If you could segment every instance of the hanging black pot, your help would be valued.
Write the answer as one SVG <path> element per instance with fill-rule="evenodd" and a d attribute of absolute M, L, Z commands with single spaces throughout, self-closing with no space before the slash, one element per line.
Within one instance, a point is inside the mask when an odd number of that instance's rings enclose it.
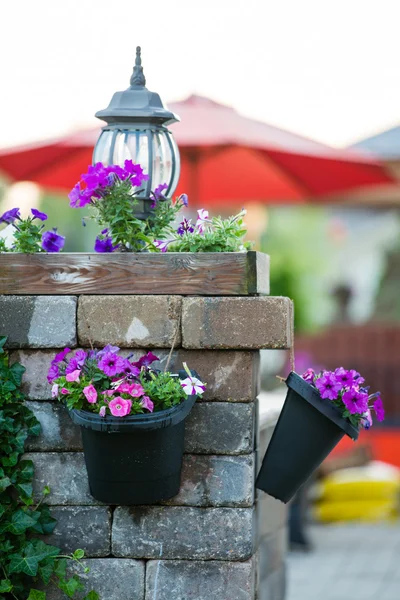
<path fill-rule="evenodd" d="M 301 486 L 329 454 L 346 433 L 352 440 L 357 440 L 359 432 L 348 420 L 343 418 L 339 410 L 327 400 L 322 399 L 317 389 L 305 381 L 297 373 L 291 372 L 286 381 L 288 390 L 285 402 L 264 458 L 256 483 L 257 488 L 286 503 L 292 498 Z"/>
<path fill-rule="evenodd" d="M 182 403 L 169 409 L 149 414 L 143 414 L 121 417 L 108 416 L 103 417 L 86 411 L 74 409 L 68 412 L 74 422 L 81 427 L 84 455 L 88 476 L 90 492 L 93 497 L 108 504 L 129 505 L 150 504 L 173 497 L 179 493 L 184 443 L 185 419 L 190 412 L 196 400 L 196 396 L 188 396 Z"/>

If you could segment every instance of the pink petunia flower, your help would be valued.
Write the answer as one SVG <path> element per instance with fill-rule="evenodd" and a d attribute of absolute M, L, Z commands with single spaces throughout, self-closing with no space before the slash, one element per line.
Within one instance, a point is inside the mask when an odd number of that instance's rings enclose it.
<path fill-rule="evenodd" d="M 130 412 L 132 404 L 132 401 L 128 399 L 124 399 L 118 396 L 109 402 L 109 407 L 112 415 L 118 417 L 122 417 L 128 415 Z"/>
<path fill-rule="evenodd" d="M 76 370 L 66 375 L 66 380 L 69 382 L 79 381 L 79 377 L 81 372 L 79 369 Z"/>
<path fill-rule="evenodd" d="M 100 409 L 99 414 L 101 417 L 105 417 L 106 413 L 106 407 L 104 406 L 103 405 Z"/>
<path fill-rule="evenodd" d="M 332 400 L 336 400 L 339 392 L 343 384 L 337 381 L 333 373 L 326 371 L 322 376 L 315 380 L 314 385 L 316 386 L 320 393 L 321 398 L 326 399 Z"/>
<path fill-rule="evenodd" d="M 105 390 L 107 391 L 103 391 L 102 394 L 107 396 L 109 397 L 113 395 L 117 391 L 115 390 Z"/>
<path fill-rule="evenodd" d="M 154 408 L 154 404 L 151 399 L 147 396 L 143 396 L 141 400 L 141 404 L 143 408 L 147 409 L 149 412 L 153 412 Z"/>
<path fill-rule="evenodd" d="M 70 392 L 69 390 L 63 387 L 61 390 L 61 393 L 65 395 L 69 394 Z"/>
<path fill-rule="evenodd" d="M 83 388 L 83 393 L 89 403 L 93 404 L 97 402 L 97 391 L 94 386 L 91 384 Z"/>

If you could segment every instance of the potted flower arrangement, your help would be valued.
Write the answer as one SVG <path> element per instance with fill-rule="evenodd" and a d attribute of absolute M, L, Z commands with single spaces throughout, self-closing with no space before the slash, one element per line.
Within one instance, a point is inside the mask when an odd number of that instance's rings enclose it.
<path fill-rule="evenodd" d="M 159 359 L 150 352 L 135 362 L 119 354 L 119 348 L 110 345 L 101 350 L 77 350 L 71 355 L 70 349 L 66 348 L 55 356 L 48 373 L 48 380 L 52 385 L 52 396 L 65 403 L 72 420 L 81 427 L 84 452 L 91 494 L 98 500 L 111 504 L 131 505 L 152 503 L 172 497 L 179 492 L 184 440 L 184 421 L 190 412 L 196 400 L 205 390 L 205 384 L 184 364 L 184 369 L 177 374 L 153 369 L 152 364 Z"/>
<path fill-rule="evenodd" d="M 339 442 L 345 434 L 356 441 L 361 428 L 368 429 L 372 426 L 372 409 L 378 421 L 384 421 L 384 409 L 379 392 L 370 395 L 364 379 L 358 372 L 341 367 L 333 371 L 323 371 L 316 373 L 310 368 L 301 376 L 292 371 L 286 380 L 288 391 L 285 402 L 262 464 L 255 486 L 286 503 L 294 496 L 296 492 Z"/>

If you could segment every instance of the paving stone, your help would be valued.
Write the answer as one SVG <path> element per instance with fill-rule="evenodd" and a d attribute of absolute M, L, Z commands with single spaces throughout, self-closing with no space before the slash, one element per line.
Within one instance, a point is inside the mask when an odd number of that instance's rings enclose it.
<path fill-rule="evenodd" d="M 181 482 L 180 493 L 165 504 L 174 505 L 205 506 L 223 506 L 252 507 L 254 500 L 254 454 L 242 456 L 218 456 L 184 455 Z"/>
<path fill-rule="evenodd" d="M 146 568 L 146 600 L 255 600 L 255 561 L 251 559 L 243 562 L 207 561 L 148 561 Z"/>
<path fill-rule="evenodd" d="M 254 439 L 256 403 L 246 404 L 245 403 L 196 403 L 186 421 L 185 440 L 185 452 L 197 454 L 244 454 L 252 452 L 254 447 Z"/>
<path fill-rule="evenodd" d="M 73 296 L 12 296 L 2 295 L 0 299 L 0 332 L 8 337 L 7 348 L 59 348 L 67 346 L 76 347 L 76 307 L 77 299 Z"/>
<path fill-rule="evenodd" d="M 47 375 L 51 362 L 54 358 L 57 352 L 53 350 L 49 351 L 33 350 L 20 350 L 12 352 L 10 358 L 11 362 L 20 362 L 26 369 L 22 379 L 22 390 L 28 399 L 37 400 L 47 400 L 51 399 L 51 386 L 47 380 Z"/>
<path fill-rule="evenodd" d="M 254 455 L 229 457 L 218 456 L 184 455 L 180 493 L 165 504 L 172 505 L 201 506 L 228 506 L 249 507 L 253 506 L 254 488 Z M 33 452 L 26 454 L 24 458 L 33 461 L 35 468 L 35 475 L 33 486 L 36 500 L 40 500 L 43 488 L 47 485 L 51 491 L 45 501 L 50 505 L 99 505 L 103 504 L 90 495 L 86 470 L 83 453 L 79 452 Z"/>
<path fill-rule="evenodd" d="M 79 548 L 83 549 L 87 557 L 102 557 L 110 555 L 111 513 L 109 507 L 99 506 L 73 506 L 69 507 L 57 506 L 51 509 L 52 516 L 57 519 L 57 524 L 52 534 L 48 536 L 44 536 L 44 540 L 49 544 L 53 544 L 61 548 L 65 553 L 70 553 Z"/>
<path fill-rule="evenodd" d="M 85 586 L 85 591 L 76 595 L 76 599 L 79 600 L 91 590 L 97 591 L 102 600 L 145 600 L 145 565 L 143 561 L 128 559 L 102 558 L 104 559 L 86 559 L 82 560 L 82 566 L 76 565 L 72 561 L 68 563 L 67 570 L 69 575 L 77 574 L 82 582 Z M 46 600 L 64 600 L 67 598 L 63 592 L 53 587 L 47 590 Z M 87 567 L 90 569 L 90 573 L 84 573 L 83 569 Z"/>
<path fill-rule="evenodd" d="M 39 452 L 50 451 L 63 451 L 67 450 L 72 451 L 82 450 L 82 444 L 80 427 L 72 422 L 65 407 L 61 404 L 57 402 L 41 402 L 27 401 L 26 404 L 33 412 L 41 425 L 41 432 L 39 436 L 33 436 L 29 437 L 26 443 L 26 450 Z"/>
<path fill-rule="evenodd" d="M 120 347 L 129 348 L 139 347 L 144 348 L 171 348 L 175 339 L 175 346 L 180 347 L 181 337 L 179 323 L 181 308 L 181 297 L 177 296 L 80 296 L 78 306 L 78 332 L 80 344 L 90 345 L 90 338 L 94 346 L 104 346 L 108 344 L 114 344 Z"/>
<path fill-rule="evenodd" d="M 245 560 L 253 556 L 255 543 L 254 524 L 254 511 L 250 508 L 202 508 L 167 506 L 162 507 L 149 506 L 145 507 L 117 507 L 114 513 L 112 533 L 112 552 L 114 556 L 157 559 Z"/>
<path fill-rule="evenodd" d="M 264 348 L 277 349 L 282 349 L 290 347 L 291 339 L 292 301 L 284 297 L 239 297 L 235 298 L 221 297 L 185 297 L 182 303 L 182 344 L 183 348 L 242 349 L 260 349 Z"/>
<path fill-rule="evenodd" d="M 83 453 L 77 452 L 45 452 L 43 453 L 28 453 L 23 456 L 28 460 L 33 460 L 35 471 L 35 475 L 33 483 L 33 489 L 36 501 L 39 501 L 42 495 L 43 488 L 47 485 L 50 489 L 50 493 L 46 498 L 46 502 L 50 505 L 95 505 L 102 504 L 90 495 L 86 468 Z"/>

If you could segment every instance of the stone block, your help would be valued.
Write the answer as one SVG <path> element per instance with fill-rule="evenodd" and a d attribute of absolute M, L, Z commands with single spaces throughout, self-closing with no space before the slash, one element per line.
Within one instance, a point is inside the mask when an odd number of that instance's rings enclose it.
<path fill-rule="evenodd" d="M 169 370 L 182 370 L 182 363 L 186 362 L 191 369 L 195 369 L 207 384 L 206 392 L 199 401 L 208 401 L 249 402 L 254 400 L 259 392 L 259 352 L 255 351 L 203 350 L 188 350 L 180 349 L 172 354 Z M 160 358 L 160 368 L 164 367 L 168 354 L 165 350 L 160 353 L 155 352 Z"/>
<path fill-rule="evenodd" d="M 260 581 L 259 585 L 258 596 L 257 595 L 258 600 L 285 600 L 286 596 L 286 566 L 283 562 L 278 569 L 268 575 L 268 577 Z"/>
<path fill-rule="evenodd" d="M 108 344 L 114 344 L 122 348 L 133 348 L 137 347 L 146 348 L 168 348 L 172 346 L 174 339 L 176 348 L 180 346 L 181 336 L 179 321 L 181 310 L 181 297 L 177 296 L 80 296 L 78 306 L 78 334 L 80 343 L 89 346 L 91 340 L 94 346 L 102 347 Z"/>
<path fill-rule="evenodd" d="M 280 529 L 269 535 L 262 537 L 259 541 L 259 560 L 258 564 L 260 580 L 266 579 L 270 573 L 277 571 L 285 561 L 285 557 L 287 552 L 287 544 L 288 532 L 286 527 L 281 527 Z"/>
<path fill-rule="evenodd" d="M 251 453 L 254 448 L 254 440 L 256 403 L 245 404 L 239 403 L 209 403 L 196 403 L 186 421 L 185 440 L 185 452 L 196 454 L 242 454 Z"/>
<path fill-rule="evenodd" d="M 259 349 L 263 348 L 276 349 L 290 348 L 291 344 L 292 303 L 290 299 L 283 297 L 240 297 L 236 298 L 220 297 L 185 297 L 182 303 L 182 347 L 192 349 L 236 349 Z"/>
<path fill-rule="evenodd" d="M 0 332 L 8 337 L 7 348 L 62 348 L 66 346 L 76 347 L 76 307 L 77 299 L 73 296 L 10 296 L 2 295 L 0 299 Z"/>
<path fill-rule="evenodd" d="M 255 600 L 255 563 L 254 558 L 244 562 L 206 561 L 163 561 L 148 561 L 146 569 L 146 600 Z"/>
<path fill-rule="evenodd" d="M 165 504 L 174 505 L 201 506 L 219 506 L 252 507 L 254 500 L 254 454 L 242 456 L 220 456 L 184 455 L 181 482 L 180 493 Z"/>
<path fill-rule="evenodd" d="M 145 600 L 145 565 L 143 561 L 128 559 L 103 558 L 101 559 L 83 559 L 81 567 L 71 561 L 68 564 L 67 569 L 69 576 L 77 574 L 82 582 L 85 586 L 85 591 L 77 594 L 76 599 L 80 600 L 88 591 L 93 590 L 97 591 L 101 599 L 108 600 Z M 46 590 L 46 600 L 65 600 L 66 597 L 63 592 L 52 586 Z M 87 567 L 90 569 L 89 573 L 84 573 L 83 568 Z"/>
<path fill-rule="evenodd" d="M 253 556 L 255 545 L 255 536 L 254 511 L 250 508 L 202 508 L 167 506 L 162 507 L 149 506 L 145 507 L 117 507 L 114 513 L 112 532 L 112 552 L 114 556 L 155 559 L 245 560 Z"/>
<path fill-rule="evenodd" d="M 42 453 L 28 453 L 23 456 L 28 460 L 33 460 L 35 471 L 33 486 L 34 496 L 36 501 L 40 501 L 43 488 L 47 485 L 50 489 L 50 493 L 46 498 L 46 502 L 50 505 L 95 505 L 102 504 L 90 495 L 87 475 L 83 453 L 79 452 L 46 452 Z"/>
<path fill-rule="evenodd" d="M 111 513 L 109 507 L 99 506 L 73 506 L 69 507 L 57 506 L 51 509 L 52 516 L 57 520 L 57 524 L 52 534 L 44 537 L 45 542 L 59 546 L 63 552 L 70 553 L 79 548 L 83 549 L 87 557 L 102 557 L 110 555 Z"/>
<path fill-rule="evenodd" d="M 28 438 L 25 446 L 27 451 L 41 452 L 58 451 L 77 451 L 82 450 L 82 442 L 81 438 L 80 427 L 72 422 L 65 407 L 57 402 L 39 402 L 27 401 L 26 404 L 33 412 L 41 425 L 41 431 L 40 435 L 36 437 L 32 436 Z"/>
<path fill-rule="evenodd" d="M 19 350 L 11 353 L 11 362 L 20 362 L 26 369 L 22 379 L 22 390 L 28 399 L 37 400 L 47 400 L 51 399 L 51 386 L 47 380 L 47 375 L 51 362 L 58 351 L 26 350 Z"/>
<path fill-rule="evenodd" d="M 258 529 L 260 537 L 267 536 L 281 528 L 286 524 L 288 511 L 287 505 L 280 501 L 259 490 L 258 489 L 257 502 L 257 515 Z"/>

